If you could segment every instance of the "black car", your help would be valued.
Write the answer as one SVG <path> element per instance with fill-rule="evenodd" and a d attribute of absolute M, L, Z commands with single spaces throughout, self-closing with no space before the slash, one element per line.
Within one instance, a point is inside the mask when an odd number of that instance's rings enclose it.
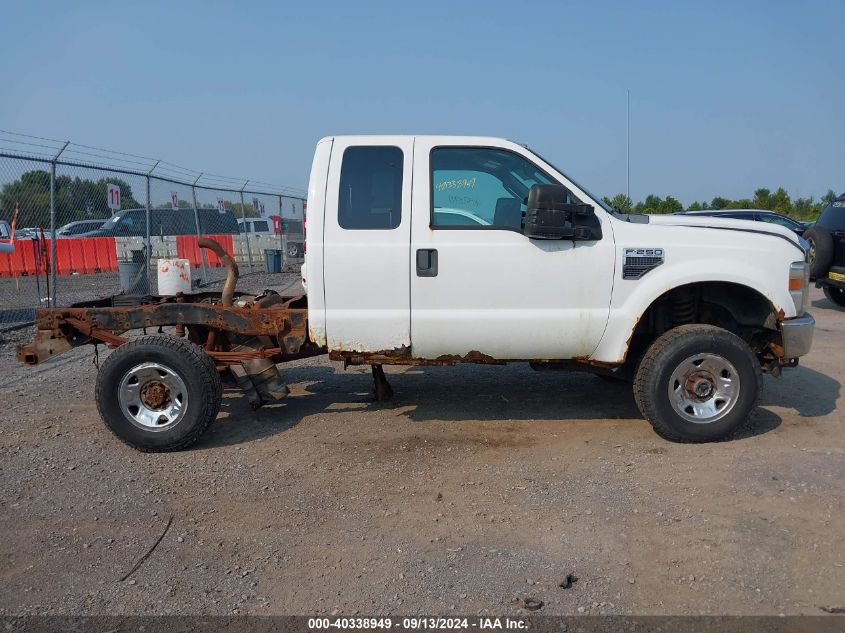
<path fill-rule="evenodd" d="M 783 226 L 793 231 L 800 236 L 803 236 L 809 225 L 784 215 L 768 210 L 746 209 L 725 209 L 721 210 L 685 211 L 676 214 L 683 215 L 710 216 L 715 217 L 730 218 L 766 222 Z"/>
<path fill-rule="evenodd" d="M 174 210 L 170 209 L 155 208 L 150 210 L 150 235 L 155 236 L 184 235 L 196 235 L 196 219 L 192 208 Z M 122 237 L 146 235 L 146 209 L 140 208 L 119 211 L 104 223 L 100 229 L 86 233 L 84 237 Z M 235 217 L 227 210 L 221 213 L 216 209 L 198 209 L 197 214 L 200 226 L 200 231 L 204 234 L 236 234 L 240 232 Z"/>
<path fill-rule="evenodd" d="M 810 245 L 810 276 L 815 279 L 817 287 L 822 287 L 827 297 L 837 305 L 845 306 L 845 194 L 842 194 L 827 206 L 822 212 L 814 226 L 807 231 L 804 237 Z"/>
<path fill-rule="evenodd" d="M 93 219 L 91 220 L 83 220 L 71 222 L 63 226 L 56 231 L 59 238 L 64 238 L 87 237 L 88 233 L 100 229 L 106 221 L 106 219 Z"/>

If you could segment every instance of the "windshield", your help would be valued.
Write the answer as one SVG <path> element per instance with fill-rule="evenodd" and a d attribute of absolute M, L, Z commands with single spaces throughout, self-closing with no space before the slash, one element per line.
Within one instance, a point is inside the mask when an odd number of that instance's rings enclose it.
<path fill-rule="evenodd" d="M 616 211 L 607 205 L 603 200 L 581 185 L 553 163 L 543 157 L 535 151 L 526 147 L 525 149 L 541 160 L 545 162 L 565 177 L 574 185 L 586 194 L 606 211 L 611 214 L 618 215 Z"/>

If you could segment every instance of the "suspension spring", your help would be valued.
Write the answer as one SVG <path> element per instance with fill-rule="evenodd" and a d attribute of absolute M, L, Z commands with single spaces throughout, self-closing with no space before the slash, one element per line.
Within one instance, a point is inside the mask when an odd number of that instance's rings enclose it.
<path fill-rule="evenodd" d="M 676 291 L 672 296 L 672 318 L 675 325 L 694 323 L 697 312 L 697 294 L 693 291 L 685 290 L 687 291 Z"/>

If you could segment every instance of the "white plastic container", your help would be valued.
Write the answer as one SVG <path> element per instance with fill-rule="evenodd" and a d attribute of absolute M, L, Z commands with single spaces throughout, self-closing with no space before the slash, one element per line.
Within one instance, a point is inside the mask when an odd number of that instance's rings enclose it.
<path fill-rule="evenodd" d="M 164 296 L 171 296 L 180 293 L 187 293 L 191 291 L 191 272 L 189 260 L 185 259 L 159 259 L 157 276 L 158 284 L 158 294 Z"/>

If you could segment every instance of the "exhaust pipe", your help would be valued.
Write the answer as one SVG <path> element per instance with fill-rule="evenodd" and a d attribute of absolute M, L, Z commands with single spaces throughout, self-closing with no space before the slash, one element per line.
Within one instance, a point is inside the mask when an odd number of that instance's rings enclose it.
<path fill-rule="evenodd" d="M 253 408 L 257 408 L 270 401 L 282 399 L 289 394 L 289 390 L 282 380 L 277 367 L 270 359 L 253 359 L 229 367 Z M 224 307 L 233 306 L 233 297 L 239 274 L 238 265 L 217 241 L 207 238 L 200 238 L 197 245 L 210 250 L 226 265 L 228 272 L 221 295 L 221 302 Z M 244 339 L 230 335 L 230 340 L 234 343 L 230 351 L 251 351 L 272 346 L 270 339 L 265 336 L 253 337 Z"/>
<path fill-rule="evenodd" d="M 201 237 L 198 241 L 198 247 L 210 250 L 226 265 L 228 272 L 223 288 L 221 298 L 222 305 L 226 307 L 232 306 L 236 284 L 239 277 L 239 272 L 237 264 L 218 242 L 209 238 Z"/>

